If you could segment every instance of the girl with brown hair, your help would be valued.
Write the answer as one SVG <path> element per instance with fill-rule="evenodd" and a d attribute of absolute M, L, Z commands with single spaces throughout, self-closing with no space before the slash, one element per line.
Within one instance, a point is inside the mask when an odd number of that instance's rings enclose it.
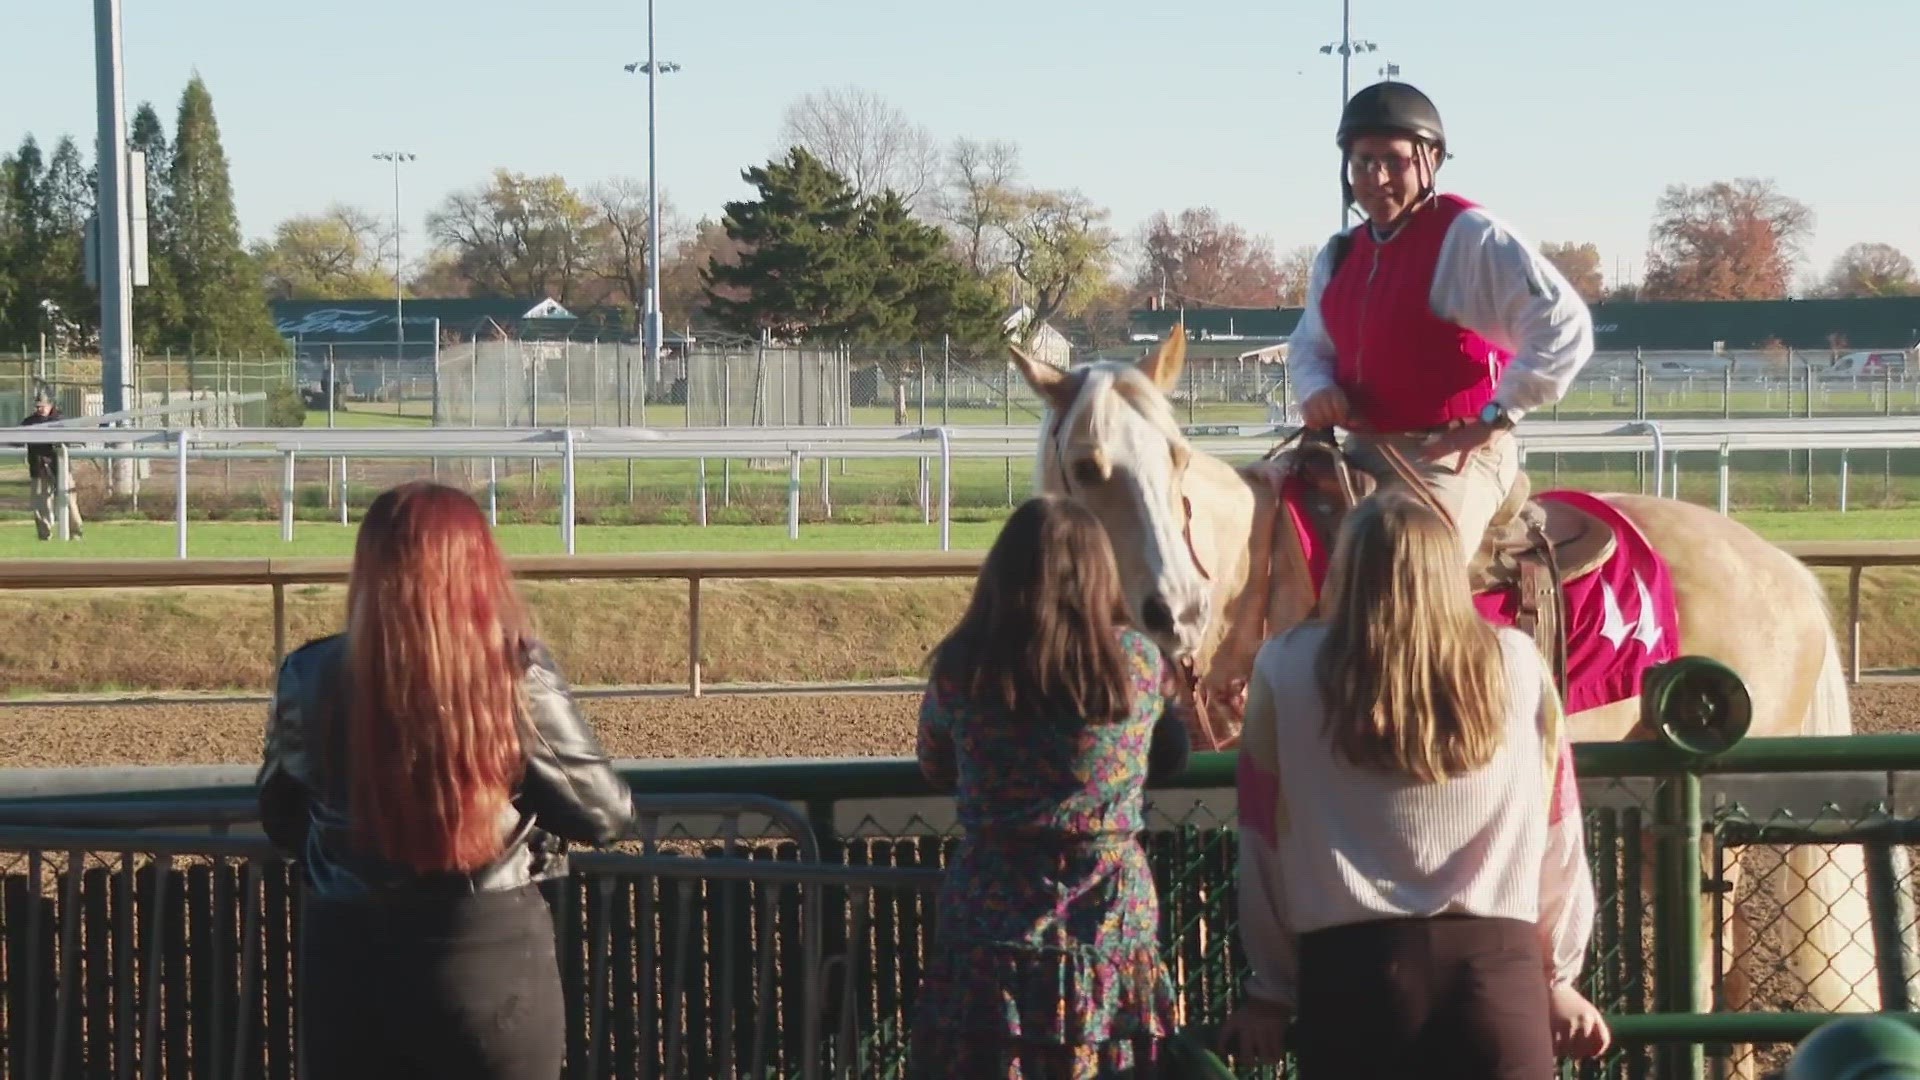
<path fill-rule="evenodd" d="M 563 840 L 605 845 L 627 833 L 633 817 L 632 798 L 576 709 L 553 658 L 539 641 L 482 512 L 467 494 L 440 484 L 408 483 L 385 492 L 370 506 L 357 538 L 347 597 L 347 631 L 307 643 L 279 665 L 258 789 L 263 826 L 275 843 L 301 864 L 306 887 L 299 960 L 300 1074 L 309 1079 L 558 1077 L 563 1057 L 564 1019 L 551 913 L 538 884 L 567 874 Z"/>
<path fill-rule="evenodd" d="M 1590 935 L 1595 905 L 1557 692 L 1530 637 L 1485 621 L 1475 609 L 1448 522 L 1409 493 L 1381 492 L 1352 509 L 1336 544 L 1319 621 L 1299 625 L 1262 646 L 1250 681 L 1239 763 L 1239 929 L 1251 963 L 1247 1000 L 1221 1032 L 1247 1058 L 1272 1061 L 1284 1053 L 1286 1026 L 1298 1013 L 1296 1050 L 1301 1077 L 1545 1080 L 1557 1053 L 1589 1057 L 1608 1043 L 1601 1017 L 1574 987 Z"/>
<path fill-rule="evenodd" d="M 1171 667 L 1147 637 L 1128 626 L 1114 557 L 1104 530 L 1090 511 L 1063 499 L 1043 495 L 1015 510 L 987 556 L 965 616 L 930 655 L 931 676 L 920 713 L 918 754 L 924 772 L 937 787 L 954 790 L 962 835 L 938 900 L 938 925 L 913 1024 L 914 1076 L 986 1080 L 1021 1077 L 1067 1080 L 1150 1075 L 1173 1022 L 1171 981 L 1157 951 L 1159 912 L 1152 874 L 1137 836 L 1144 826 L 1144 786 L 1185 768 L 1189 712 L 1175 692 Z"/>

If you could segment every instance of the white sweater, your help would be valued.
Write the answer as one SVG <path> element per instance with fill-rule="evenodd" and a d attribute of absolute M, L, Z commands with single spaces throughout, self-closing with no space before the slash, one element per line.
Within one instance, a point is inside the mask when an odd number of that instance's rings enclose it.
<path fill-rule="evenodd" d="M 1558 785 L 1560 806 L 1552 807 L 1561 755 L 1568 754 L 1557 695 L 1532 640 L 1510 627 L 1499 630 L 1511 700 L 1504 742 L 1488 766 L 1432 785 L 1354 767 L 1332 750 L 1312 666 L 1326 628 L 1308 624 L 1265 643 L 1256 660 L 1250 683 L 1240 756 L 1240 931 L 1251 960 L 1250 996 L 1278 1004 L 1295 1004 L 1295 940 L 1299 933 L 1370 920 L 1460 913 L 1537 923 L 1551 982 L 1568 984 L 1578 975 L 1590 935 L 1596 905 L 1583 848 L 1581 820 L 1571 782 Z M 1550 828 L 1550 807 L 1561 815 Z"/>

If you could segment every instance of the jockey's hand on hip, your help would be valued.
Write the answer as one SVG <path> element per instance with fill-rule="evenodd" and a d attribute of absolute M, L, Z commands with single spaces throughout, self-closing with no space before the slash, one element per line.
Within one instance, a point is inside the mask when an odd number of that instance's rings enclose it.
<path fill-rule="evenodd" d="M 1350 402 L 1339 387 L 1330 386 L 1315 393 L 1302 402 L 1303 419 L 1308 427 L 1316 429 L 1328 429 L 1347 423 Z"/>

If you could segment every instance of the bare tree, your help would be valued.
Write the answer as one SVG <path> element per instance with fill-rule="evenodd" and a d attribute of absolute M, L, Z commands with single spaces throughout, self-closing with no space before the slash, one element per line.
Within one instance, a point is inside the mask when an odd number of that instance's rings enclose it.
<path fill-rule="evenodd" d="M 1886 243 L 1858 243 L 1847 248 L 1835 261 L 1824 284 L 1824 292 L 1829 296 L 1846 298 L 1857 297 L 1897 296 L 1920 294 L 1914 263 L 1898 249 Z"/>
<path fill-rule="evenodd" d="M 1020 169 L 1018 145 L 1005 141 L 981 142 L 964 138 L 954 141 L 948 153 L 944 183 L 933 208 L 954 238 L 960 259 L 977 275 L 987 279 L 1005 270 L 1011 258 L 1006 232 L 1020 213 L 1023 196 L 1018 186 Z"/>
<path fill-rule="evenodd" d="M 852 85 L 811 92 L 788 107 L 783 118 L 782 137 L 788 147 L 801 146 L 849 182 L 858 196 L 878 195 L 883 190 L 893 190 L 910 207 L 937 182 L 941 164 L 940 148 L 928 130 L 912 122 L 901 110 L 871 93 Z"/>
<path fill-rule="evenodd" d="M 1311 272 L 1320 250 L 1312 245 L 1302 245 L 1294 248 L 1279 258 L 1280 283 L 1278 301 L 1281 308 L 1304 308 L 1308 297 Z"/>
<path fill-rule="evenodd" d="M 603 300 L 614 300 L 637 306 L 643 304 L 647 285 L 648 193 L 644 182 L 628 177 L 620 177 L 592 186 L 585 198 L 594 218 L 589 230 L 592 271 L 609 291 Z M 663 194 L 660 199 L 662 264 L 684 230 L 675 217 L 670 200 Z"/>

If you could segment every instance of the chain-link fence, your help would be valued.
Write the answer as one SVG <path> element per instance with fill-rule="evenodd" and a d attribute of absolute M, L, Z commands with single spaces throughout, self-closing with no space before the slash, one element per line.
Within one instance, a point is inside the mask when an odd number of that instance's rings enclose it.
<path fill-rule="evenodd" d="M 134 351 L 130 380 L 133 390 L 125 406 L 134 409 L 196 401 L 209 401 L 209 407 L 171 418 L 156 418 L 146 423 L 152 426 L 187 423 L 205 427 L 270 427 L 270 406 L 264 395 L 289 385 L 294 371 L 292 358 L 237 355 Z M 96 356 L 0 354 L 0 424 L 12 424 L 28 413 L 35 390 L 44 388 L 53 396 L 62 414 L 69 417 L 99 416 L 104 412 L 101 360 Z M 261 398 L 237 403 L 231 398 L 261 394 Z"/>

